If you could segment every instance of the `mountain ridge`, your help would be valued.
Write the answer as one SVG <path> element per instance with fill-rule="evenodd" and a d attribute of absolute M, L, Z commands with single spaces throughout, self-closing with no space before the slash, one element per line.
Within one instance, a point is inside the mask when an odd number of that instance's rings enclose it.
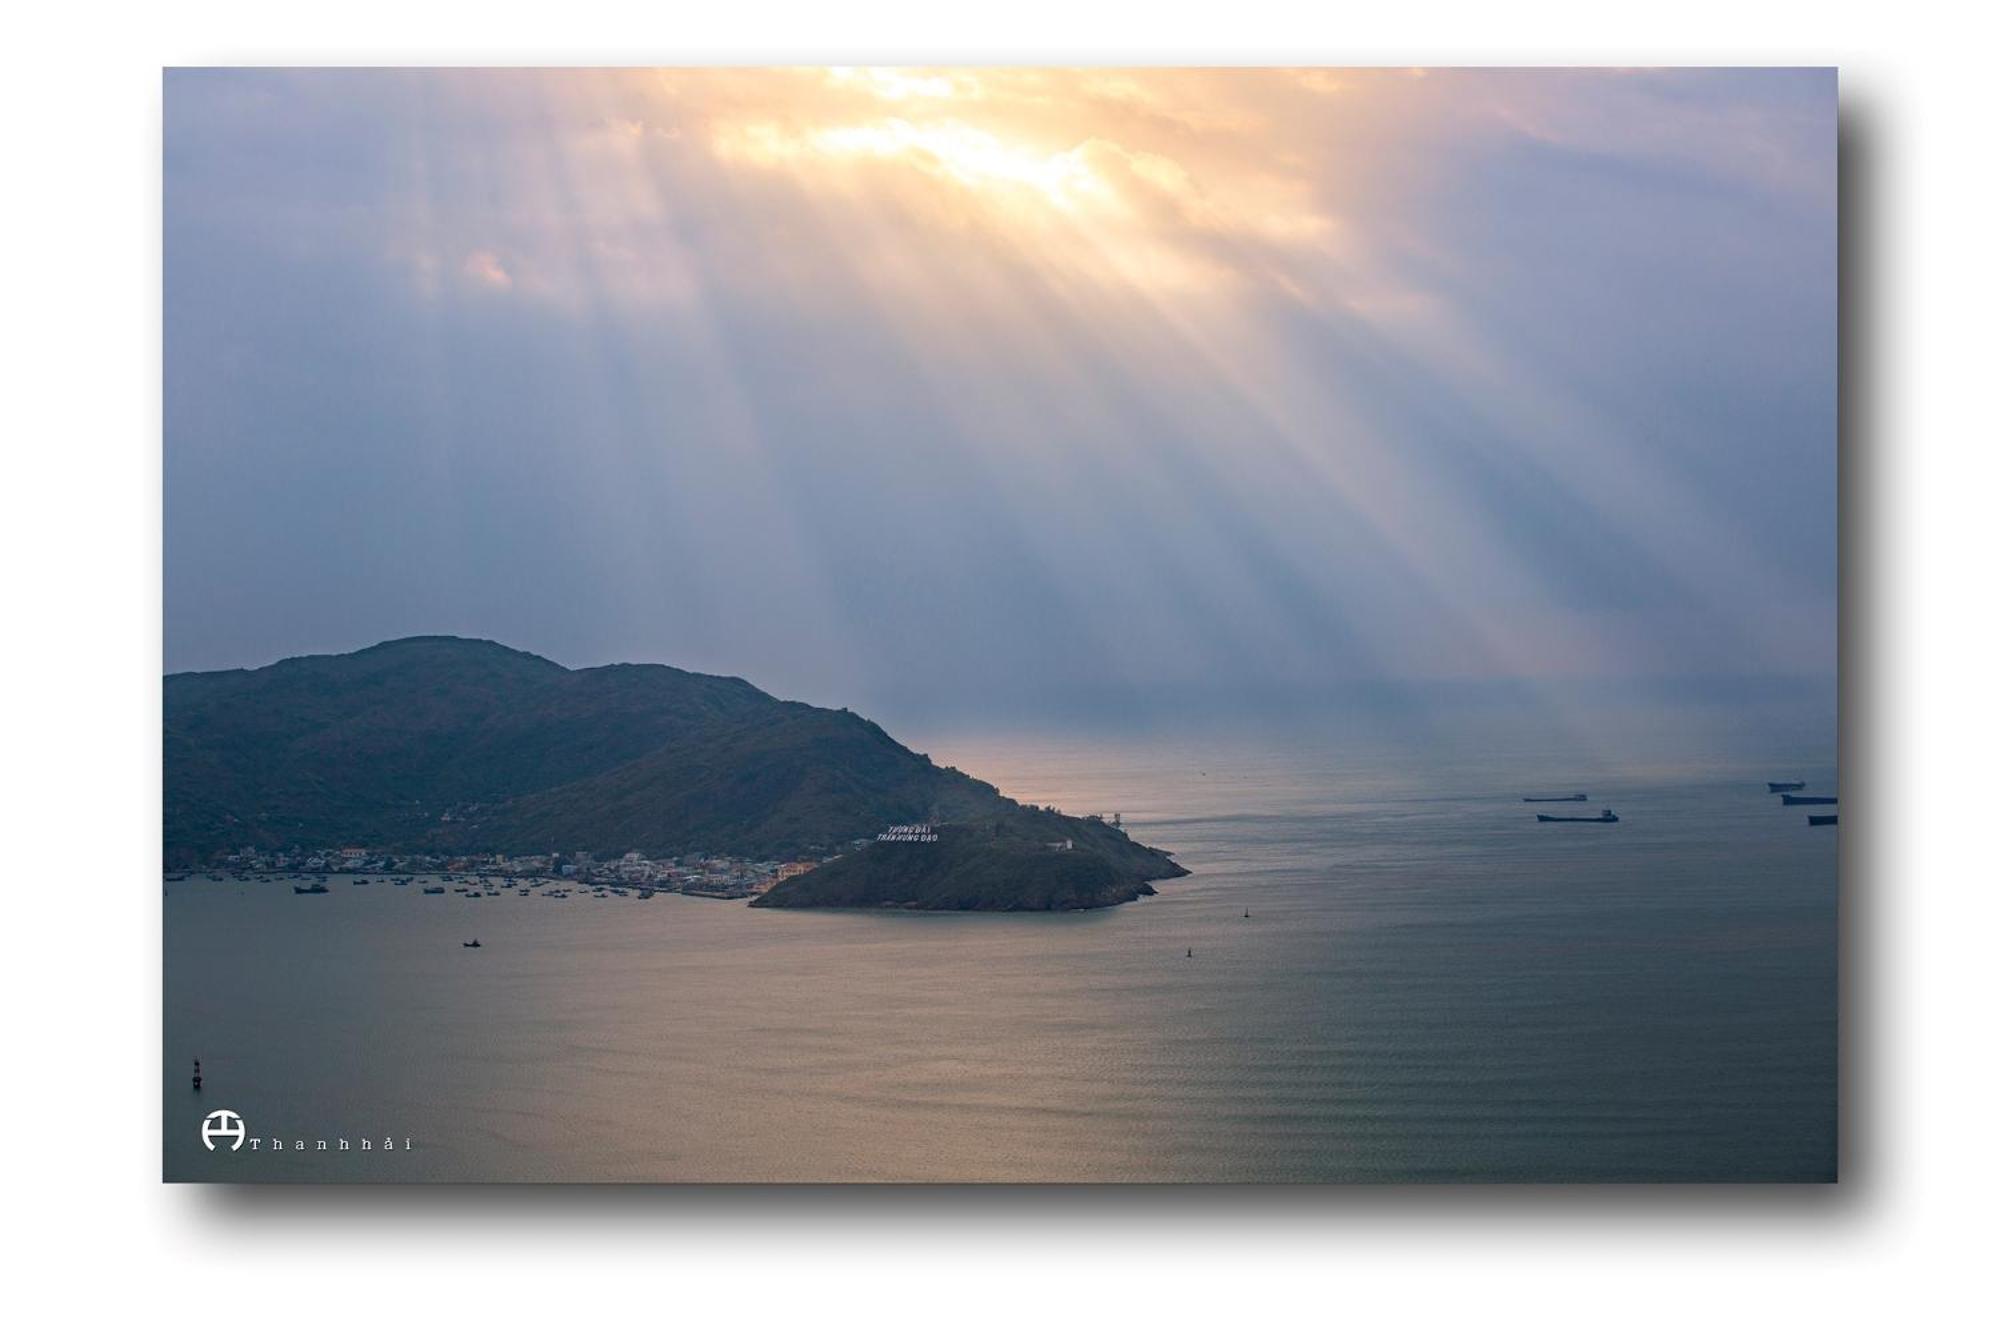
<path fill-rule="evenodd" d="M 724 854 L 825 859 L 893 824 L 921 821 L 981 830 L 970 851 L 978 893 L 956 893 L 972 906 L 1025 898 L 991 873 L 1029 839 L 1076 841 L 1081 859 L 1106 860 L 1116 869 L 1085 872 L 1065 861 L 1057 877 L 1127 893 L 1136 877 L 1185 873 L 1109 826 L 1020 805 L 986 783 L 914 752 L 856 712 L 777 699 L 744 680 L 642 662 L 573 669 L 491 640 L 432 635 L 385 641 L 354 652 L 290 657 L 262 667 L 168 674 L 163 679 L 164 857 L 168 865 L 191 865 L 234 850 L 355 845 L 411 852 Z M 844 905 L 864 905 L 854 882 L 859 856 L 835 880 Z M 1080 891 L 1056 895 L 1049 905 L 1083 905 Z"/>

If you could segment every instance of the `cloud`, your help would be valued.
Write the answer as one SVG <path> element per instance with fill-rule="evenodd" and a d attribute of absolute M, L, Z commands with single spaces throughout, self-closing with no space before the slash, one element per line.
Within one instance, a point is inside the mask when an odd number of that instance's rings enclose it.
<path fill-rule="evenodd" d="M 477 286 L 503 291 L 513 289 L 514 280 L 498 254 L 491 249 L 480 249 L 468 252 L 461 266 L 461 272 Z"/>
<path fill-rule="evenodd" d="M 880 704 L 945 691 L 1052 707 L 1109 692 L 1222 700 L 1299 695 L 1340 680 L 1831 670 L 1834 622 L 1834 106 L 1830 76 L 1784 71 L 747 70 L 229 72 L 170 78 L 166 134 L 168 653 L 172 665 L 220 665 L 440 628 L 495 635 L 575 662 L 641 657 L 725 670 L 818 700 Z"/>

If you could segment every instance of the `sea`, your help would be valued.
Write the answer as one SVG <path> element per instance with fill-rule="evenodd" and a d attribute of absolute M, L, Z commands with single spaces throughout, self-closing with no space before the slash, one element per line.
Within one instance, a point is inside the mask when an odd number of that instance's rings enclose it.
<path fill-rule="evenodd" d="M 328 895 L 296 896 L 287 881 L 164 883 L 163 1172 L 173 1182 L 1825 1182 L 1838 1175 L 1838 827 L 1816 827 L 1765 789 L 1775 779 L 1838 791 L 1832 730 L 1816 713 L 1792 725 L 1740 726 L 1707 713 L 1632 726 L 1483 726 L 1468 718 L 1431 719 L 1418 736 L 1329 728 L 941 730 L 912 743 L 1023 800 L 1109 815 L 1192 871 L 1132 905 L 1063 915 L 771 911 L 696 897 L 468 897 L 333 876 Z M 1617 824 L 1538 824 L 1535 812 L 1592 813 L 1611 807 Z M 1524 794 L 1587 792 L 1587 806 L 1524 804 Z"/>

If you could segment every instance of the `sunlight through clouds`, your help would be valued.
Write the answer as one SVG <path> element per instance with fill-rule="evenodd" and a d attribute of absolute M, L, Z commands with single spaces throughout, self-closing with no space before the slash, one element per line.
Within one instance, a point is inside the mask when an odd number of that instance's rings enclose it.
<path fill-rule="evenodd" d="M 1265 119 L 1248 109 L 1178 104 L 1149 88 L 1143 75 L 1085 74 L 1065 80 L 1043 71 L 948 72 L 838 69 L 797 89 L 785 119 L 720 117 L 712 130 L 712 147 L 723 161 L 787 172 L 803 189 L 895 203 L 909 218 L 992 232 L 997 243 L 1036 246 L 1035 261 L 1114 271 L 1126 281 L 1190 289 L 1258 276 L 1212 243 L 1231 237 L 1309 247 L 1329 241 L 1334 223 L 1316 208 L 1305 185 L 1251 140 Z M 1250 156 L 1215 153 L 1200 173 L 1175 156 L 1193 132 L 1250 144 Z M 1263 274 L 1261 280 L 1299 289 L 1295 275 Z M 856 172 L 884 167 L 886 174 L 864 179 Z"/>
<path fill-rule="evenodd" d="M 428 628 L 440 603 L 504 621 L 487 631 L 579 661 L 624 656 L 720 669 L 864 703 L 919 708 L 953 682 L 1058 710 L 1118 698 L 1299 699 L 1344 682 L 1698 678 L 1830 670 L 1834 629 L 1832 80 L 1813 71 L 717 70 L 216 72 L 169 82 L 168 293 L 203 290 L 206 302 L 170 301 L 169 422 L 173 524 L 230 523 L 251 546 L 299 540 L 227 509 L 235 467 L 280 493 L 335 494 L 394 528 L 381 549 L 425 555 L 434 586 L 383 593 Z M 191 539 L 168 596 L 217 578 Z M 533 553 L 460 554 L 520 530 L 541 533 Z M 326 460 L 359 449 L 369 466 L 334 477 Z"/>

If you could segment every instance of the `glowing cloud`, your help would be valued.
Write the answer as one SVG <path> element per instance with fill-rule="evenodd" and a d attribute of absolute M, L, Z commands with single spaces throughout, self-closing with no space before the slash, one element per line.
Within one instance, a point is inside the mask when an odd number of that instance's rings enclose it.
<path fill-rule="evenodd" d="M 463 273 L 477 285 L 496 290 L 508 290 L 514 286 L 514 279 L 507 270 L 498 254 L 491 250 L 474 250 L 466 256 L 462 266 Z"/>

